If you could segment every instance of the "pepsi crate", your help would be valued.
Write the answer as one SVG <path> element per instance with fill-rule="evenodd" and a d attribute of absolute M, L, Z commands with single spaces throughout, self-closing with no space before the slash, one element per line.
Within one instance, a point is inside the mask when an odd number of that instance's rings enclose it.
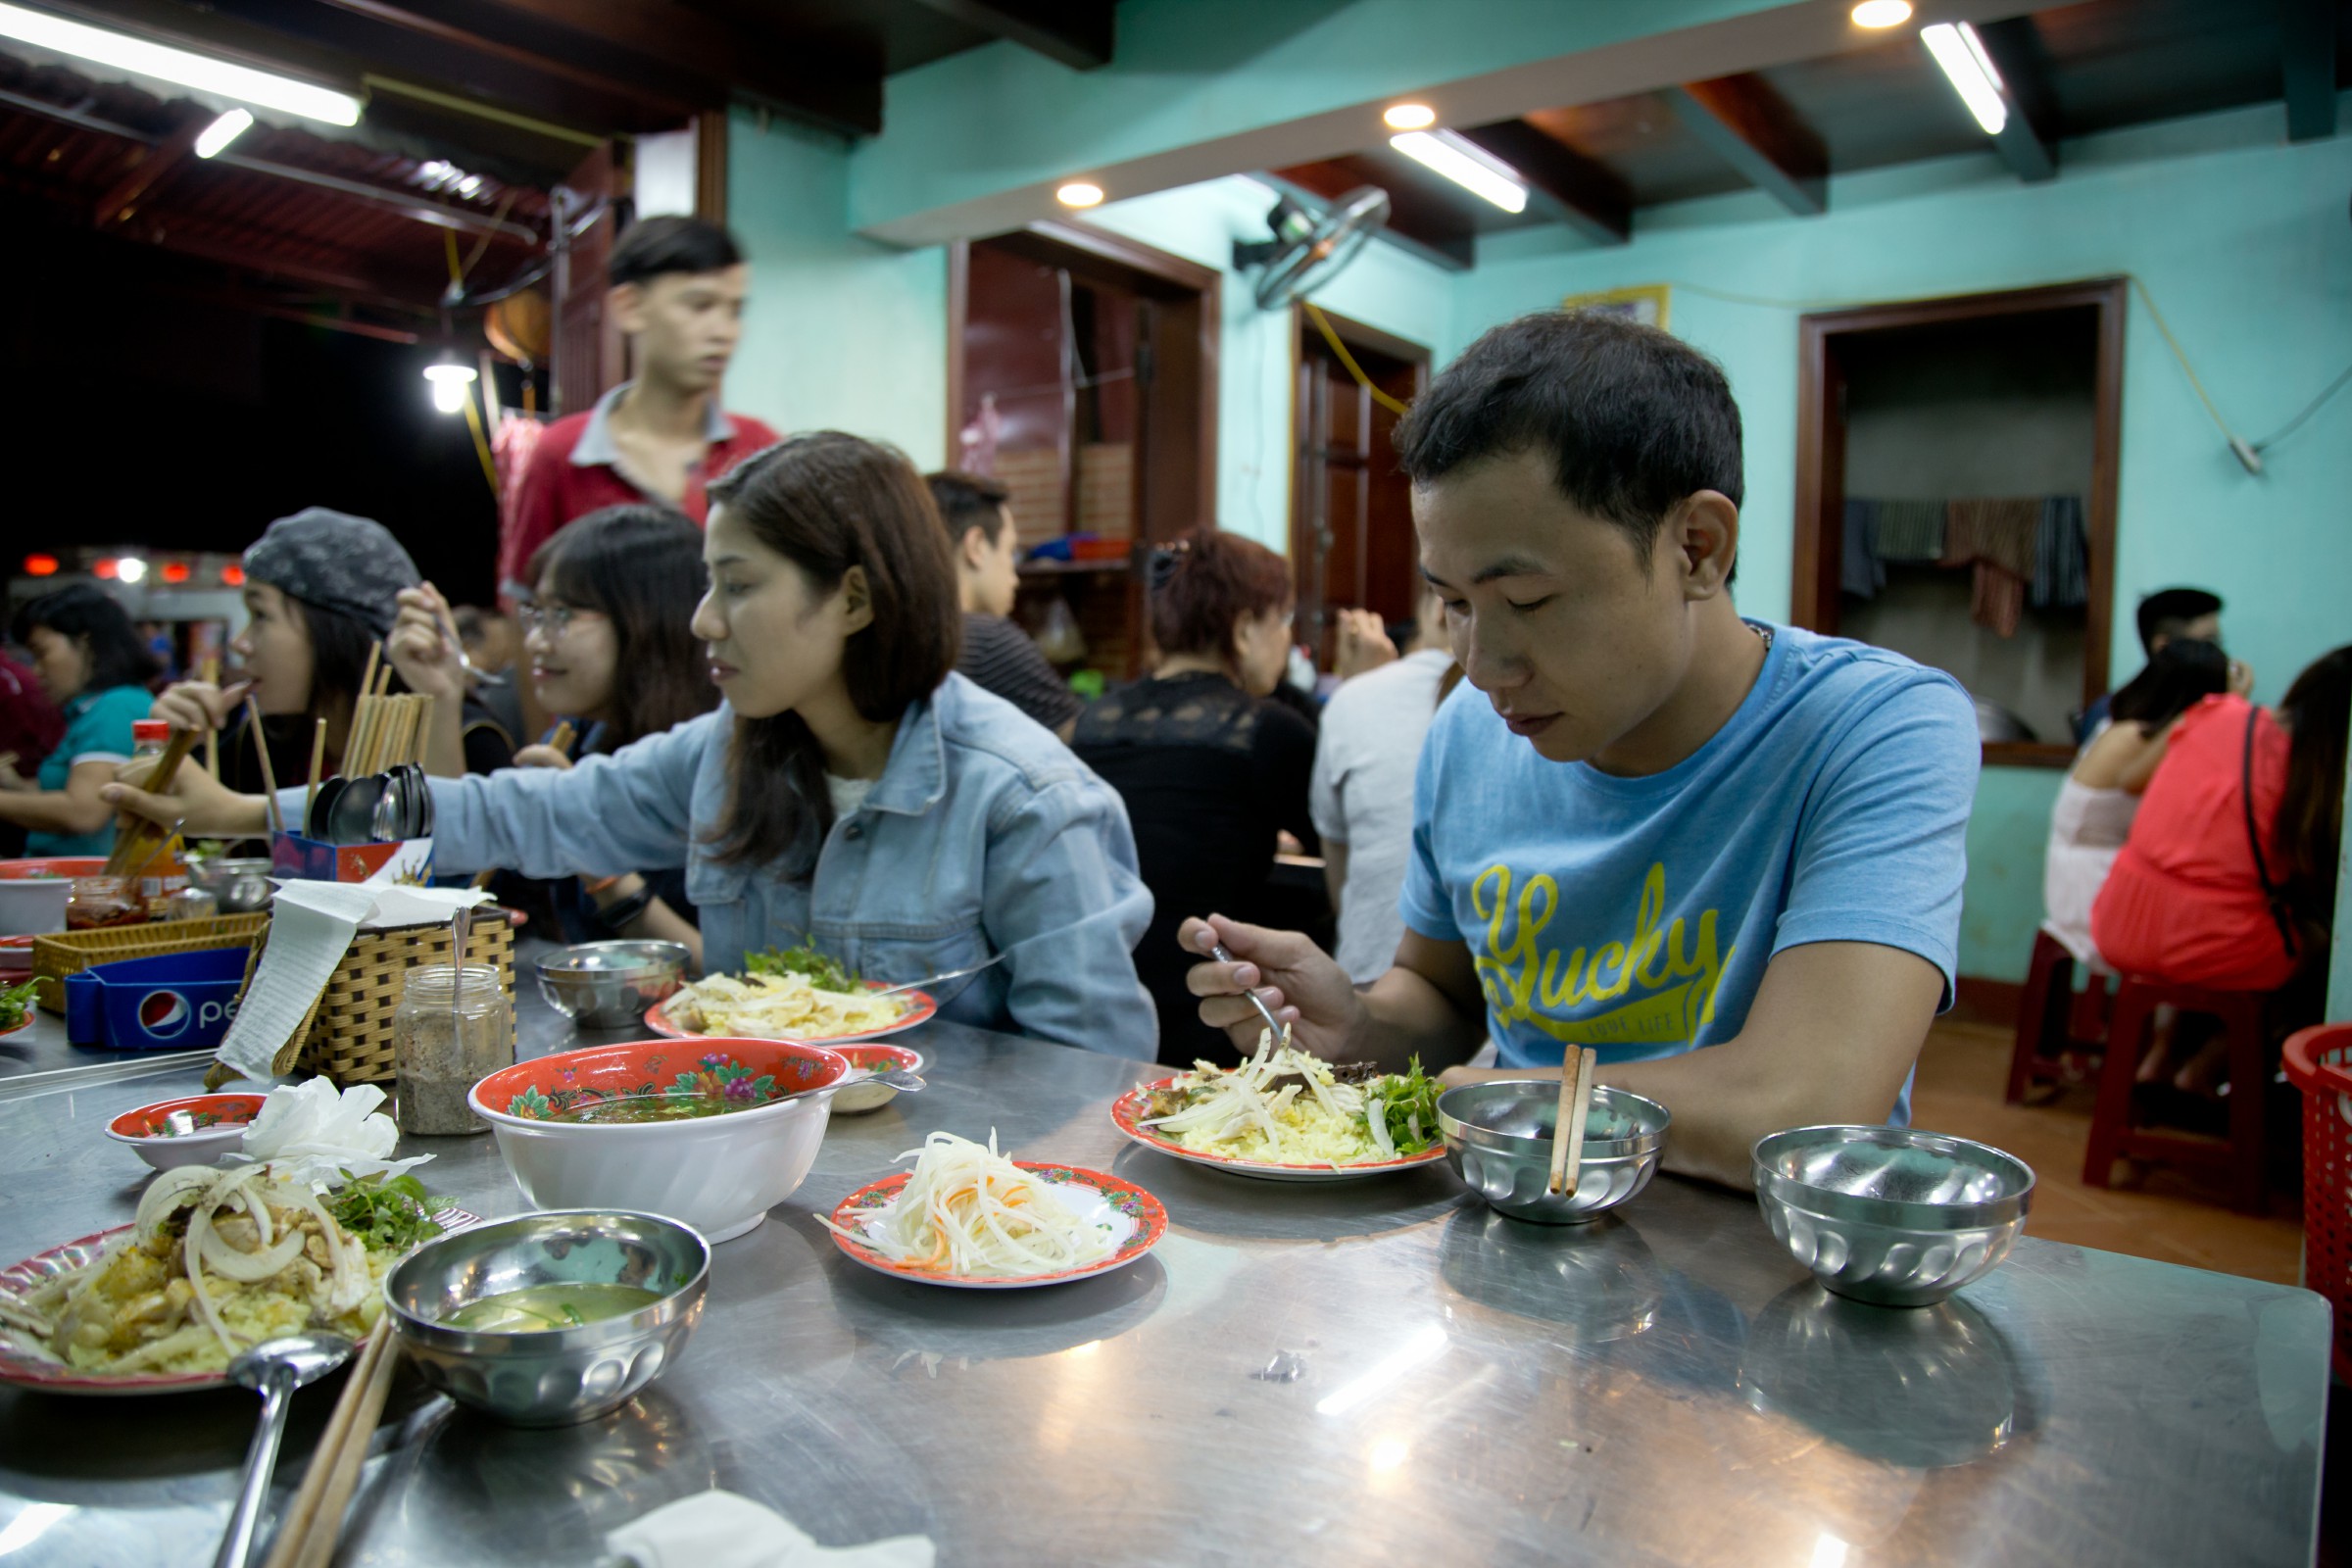
<path fill-rule="evenodd" d="M 254 912 L 37 936 L 32 943 L 33 971 L 41 1008 L 62 1017 L 66 1006 L 65 981 L 72 975 L 101 964 L 225 947 L 251 948 L 270 924 L 267 912 Z"/>
<path fill-rule="evenodd" d="M 67 977 L 65 1018 L 70 1042 L 76 1045 L 127 1051 L 199 1050 L 217 1047 L 234 1016 L 250 951 L 243 947 L 227 947 L 96 965 Z"/>

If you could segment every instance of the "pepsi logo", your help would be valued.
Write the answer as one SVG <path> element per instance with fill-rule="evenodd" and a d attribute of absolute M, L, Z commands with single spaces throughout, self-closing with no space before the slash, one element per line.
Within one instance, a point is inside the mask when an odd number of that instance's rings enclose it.
<path fill-rule="evenodd" d="M 185 997 L 174 991 L 160 989 L 149 994 L 139 1004 L 138 1021 L 141 1029 L 151 1037 L 158 1039 L 172 1039 L 185 1032 L 191 1023 L 194 1012 Z"/>

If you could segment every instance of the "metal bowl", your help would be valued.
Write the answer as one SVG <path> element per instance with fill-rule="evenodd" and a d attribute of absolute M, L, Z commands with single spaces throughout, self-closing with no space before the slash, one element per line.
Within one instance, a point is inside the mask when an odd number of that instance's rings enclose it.
<path fill-rule="evenodd" d="M 214 858 L 190 867 L 194 885 L 214 895 L 219 914 L 253 912 L 269 909 L 274 893 L 270 881 L 274 862 L 268 857 L 226 857 Z"/>
<path fill-rule="evenodd" d="M 1920 1306 L 1939 1302 L 2002 1262 L 2024 1226 L 2035 1178 L 2028 1165 L 1995 1148 L 1961 1138 L 1884 1125 L 1807 1127 L 1774 1133 L 1757 1142 L 1751 1156 L 1759 1208 L 1774 1235 L 1832 1292 L 1874 1305 Z"/>
<path fill-rule="evenodd" d="M 562 949 L 538 961 L 537 972 L 543 996 L 550 1004 L 584 1030 L 635 1027 L 650 1008 L 679 990 L 690 956 L 686 946 L 670 941 L 621 941 L 588 943 Z"/>
<path fill-rule="evenodd" d="M 580 1209 L 544 1212 L 474 1227 L 427 1244 L 395 1266 L 384 1282 L 385 1300 L 397 1334 L 426 1382 L 458 1401 L 519 1427 L 564 1427 L 611 1413 L 652 1382 L 679 1354 L 701 1315 L 710 1253 L 701 1235 L 681 1222 L 643 1212 Z M 481 1298 L 554 1282 L 632 1285 L 665 1294 L 634 1313 L 567 1328 L 519 1334 L 455 1329 L 441 1320 Z"/>
<path fill-rule="evenodd" d="M 1579 1180 L 1573 1193 L 1555 1197 L 1548 1192 L 1550 1156 L 1558 1110 L 1559 1084 L 1557 1079 L 1511 1079 L 1466 1085 L 1445 1092 L 1438 1101 L 1439 1123 L 1448 1160 L 1461 1179 L 1498 1211 L 1517 1219 L 1555 1224 L 1584 1223 L 1631 1200 L 1646 1186 L 1659 1164 L 1670 1114 L 1662 1104 L 1624 1090 L 1596 1085 L 1588 1114 Z"/>

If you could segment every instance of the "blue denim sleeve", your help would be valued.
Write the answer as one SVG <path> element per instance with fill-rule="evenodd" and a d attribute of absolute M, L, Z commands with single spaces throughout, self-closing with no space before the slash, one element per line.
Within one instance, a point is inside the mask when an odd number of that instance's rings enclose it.
<path fill-rule="evenodd" d="M 1157 1051 L 1157 1014 L 1134 968 L 1133 951 L 1152 918 L 1152 898 L 1140 879 L 1132 832 L 1123 804 L 1112 789 L 1090 776 L 1056 780 L 990 818 L 982 915 L 985 931 L 1009 971 L 1006 1007 L 1020 1032 L 1074 1047 L 1141 1060 L 1152 1060 Z"/>
<path fill-rule="evenodd" d="M 1950 677 L 1922 671 L 1853 718 L 1820 776 L 1797 831 L 1788 898 L 1775 929 L 1773 953 L 1811 943 L 1838 941 L 1873 943 L 1914 953 L 1936 966 L 1945 977 L 1944 1007 L 1952 1003 L 1965 869 L 1965 837 L 1980 769 L 1981 748 L 1973 702 Z"/>
<path fill-rule="evenodd" d="M 691 803 L 696 776 L 709 748 L 727 744 L 719 713 L 643 739 L 614 754 L 584 759 L 571 769 L 509 768 L 487 775 L 432 779 L 435 867 L 441 872 L 464 872 L 498 866 L 538 878 L 656 870 L 685 866 L 692 835 Z"/>

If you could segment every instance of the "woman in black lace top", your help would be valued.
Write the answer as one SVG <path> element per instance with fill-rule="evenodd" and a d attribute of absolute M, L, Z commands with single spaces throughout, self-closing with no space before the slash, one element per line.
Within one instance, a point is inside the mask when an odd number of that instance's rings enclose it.
<path fill-rule="evenodd" d="M 1314 844 L 1307 798 L 1316 737 L 1312 724 L 1296 710 L 1269 700 L 1286 666 L 1295 598 L 1283 559 L 1254 542 L 1207 530 L 1153 553 L 1149 565 L 1151 625 L 1163 661 L 1154 675 L 1110 692 L 1080 713 L 1071 743 L 1078 755 L 1122 795 L 1134 829 L 1143 879 L 1154 897 L 1154 917 L 1136 953 L 1137 970 L 1159 1010 L 1161 1062 L 1234 1061 L 1237 1054 L 1225 1035 L 1200 1024 L 1184 974 L 1199 957 L 1180 949 L 1176 933 L 1184 917 L 1208 910 L 1258 920 L 1280 830 Z"/>

